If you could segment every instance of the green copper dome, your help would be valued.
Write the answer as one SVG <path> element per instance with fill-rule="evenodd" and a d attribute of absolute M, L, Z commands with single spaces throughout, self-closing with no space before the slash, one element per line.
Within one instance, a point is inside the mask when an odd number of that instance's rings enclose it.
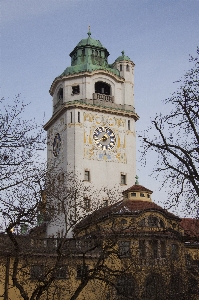
<path fill-rule="evenodd" d="M 119 76 L 119 72 L 117 69 L 113 69 L 109 64 L 108 66 L 108 59 L 109 53 L 106 48 L 102 45 L 100 41 L 95 39 L 91 38 L 91 34 L 90 30 L 89 30 L 87 38 L 80 41 L 70 54 L 71 60 L 71 66 L 66 68 L 64 72 L 60 75 L 62 76 L 66 75 L 79 73 L 89 71 L 87 72 L 91 72 L 97 70 L 106 70 L 113 73 L 114 74 Z"/>
<path fill-rule="evenodd" d="M 127 56 L 124 54 L 124 51 L 120 52 L 122 53 L 122 56 L 119 56 L 115 61 L 115 62 L 122 61 L 131 61 L 131 59 Z"/>
<path fill-rule="evenodd" d="M 82 39 L 77 45 L 77 47 L 89 45 L 92 46 L 103 48 L 103 46 L 99 40 L 92 39 L 90 36 L 90 34 L 87 39 Z"/>

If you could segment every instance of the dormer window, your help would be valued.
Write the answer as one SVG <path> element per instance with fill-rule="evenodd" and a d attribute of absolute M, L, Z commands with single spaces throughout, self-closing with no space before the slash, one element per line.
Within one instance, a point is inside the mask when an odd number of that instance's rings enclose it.
<path fill-rule="evenodd" d="M 72 86 L 72 95 L 75 95 L 80 93 L 80 89 L 79 85 L 75 86 Z"/>
<path fill-rule="evenodd" d="M 131 197 L 136 197 L 136 193 L 134 192 L 132 192 L 131 195 Z"/>

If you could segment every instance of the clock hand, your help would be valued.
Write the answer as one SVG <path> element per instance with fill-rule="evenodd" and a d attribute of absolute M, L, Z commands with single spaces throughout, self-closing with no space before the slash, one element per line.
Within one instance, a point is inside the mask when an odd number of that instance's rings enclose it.
<path fill-rule="evenodd" d="M 110 137 L 106 134 L 104 134 L 101 139 L 97 140 L 100 141 L 102 140 L 105 141 Z"/>

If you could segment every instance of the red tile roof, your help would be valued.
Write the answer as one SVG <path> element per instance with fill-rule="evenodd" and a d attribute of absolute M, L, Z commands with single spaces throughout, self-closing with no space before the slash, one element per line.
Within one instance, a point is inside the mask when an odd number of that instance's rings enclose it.
<path fill-rule="evenodd" d="M 142 192 L 140 191 L 145 192 L 152 193 L 154 192 L 150 190 L 141 185 L 136 184 L 126 190 L 122 192 L 124 193 L 122 194 L 127 194 L 129 192 Z"/>
<path fill-rule="evenodd" d="M 130 200 L 126 200 L 124 201 L 120 201 L 110 206 L 106 207 L 104 207 L 95 211 L 86 217 L 75 226 L 75 231 L 81 228 L 87 227 L 88 226 L 92 224 L 114 215 L 138 215 L 142 213 L 144 211 L 158 211 L 170 218 L 179 220 L 181 219 L 154 203 L 149 201 Z"/>
<path fill-rule="evenodd" d="M 191 237 L 198 237 L 199 239 L 199 219 L 185 218 L 184 217 L 181 221 L 180 226 L 181 224 L 181 226 L 184 230 L 185 234 L 190 236 Z"/>

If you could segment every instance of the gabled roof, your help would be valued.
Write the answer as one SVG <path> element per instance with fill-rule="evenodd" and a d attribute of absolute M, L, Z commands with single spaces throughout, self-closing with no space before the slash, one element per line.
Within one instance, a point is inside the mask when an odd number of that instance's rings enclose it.
<path fill-rule="evenodd" d="M 110 206 L 106 207 L 104 207 L 95 211 L 86 217 L 75 226 L 75 231 L 82 228 L 82 229 L 105 219 L 109 218 L 110 216 L 129 215 L 135 216 L 143 213 L 148 211 L 150 212 L 154 211 L 159 212 L 165 215 L 166 217 L 178 220 L 180 220 L 180 218 L 169 212 L 158 205 L 152 202 L 135 200 L 136 201 L 128 200 L 124 200 L 116 203 Z"/>

